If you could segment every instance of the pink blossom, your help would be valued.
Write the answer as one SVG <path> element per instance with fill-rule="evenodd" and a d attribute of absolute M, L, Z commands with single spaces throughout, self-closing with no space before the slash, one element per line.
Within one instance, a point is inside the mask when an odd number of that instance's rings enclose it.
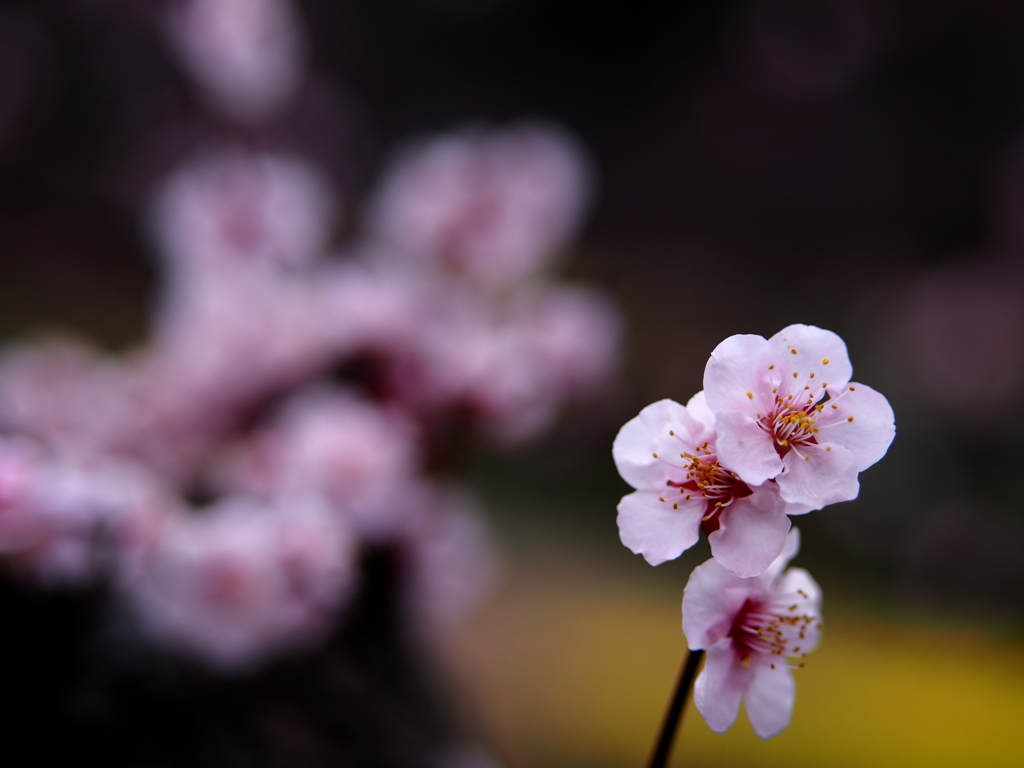
<path fill-rule="evenodd" d="M 525 125 L 502 132 L 467 130 L 409 147 L 396 160 L 370 213 L 372 230 L 403 253 L 434 269 L 442 269 L 487 286 L 504 287 L 528 277 L 546 265 L 576 227 L 588 193 L 587 175 L 578 149 L 566 136 L 547 126 Z"/>
<path fill-rule="evenodd" d="M 574 398 L 593 396 L 608 381 L 619 359 L 622 331 L 619 313 L 608 298 L 599 292 L 578 287 L 555 286 L 527 294 L 512 302 L 497 333 L 485 379 L 474 390 L 472 400 L 476 411 L 485 421 L 486 432 L 499 442 L 508 445 L 519 444 L 537 435 L 551 424 L 563 403 Z"/>
<path fill-rule="evenodd" d="M 233 117 L 248 121 L 264 119 L 276 113 L 294 93 L 301 81 L 304 43 L 288 0 L 182 0 L 167 15 L 167 31 L 172 48 L 178 54 L 185 69 L 204 87 L 211 102 Z"/>
<path fill-rule="evenodd" d="M 41 344 L 9 348 L 0 359 L 0 426 L 12 432 L 37 439 L 67 455 L 90 458 L 123 441 L 132 424 L 134 408 L 132 373 L 118 361 L 103 357 L 95 350 L 73 339 L 53 338 Z"/>
<path fill-rule="evenodd" d="M 406 332 L 378 350 L 387 363 L 388 382 L 392 393 L 412 410 L 431 415 L 455 409 L 470 415 L 480 431 L 495 441 L 507 445 L 521 443 L 548 427 L 561 405 L 570 398 L 591 395 L 603 385 L 617 361 L 621 335 L 620 318 L 606 297 L 593 290 L 557 287 L 519 291 L 497 302 L 453 282 L 435 278 L 408 292 L 414 303 L 416 321 L 406 326 Z"/>
<path fill-rule="evenodd" d="M 706 650 L 705 667 L 694 684 L 695 705 L 713 731 L 724 732 L 734 723 L 742 699 L 754 731 L 765 740 L 784 730 L 790 722 L 796 691 L 791 668 L 818 645 L 821 627 L 820 588 L 806 571 L 796 568 L 782 571 L 799 549 L 798 529 L 791 529 L 784 550 L 760 577 L 740 578 L 712 559 L 694 569 L 686 586 L 682 605 L 683 629 L 691 650 Z"/>
<path fill-rule="evenodd" d="M 400 569 L 404 576 L 402 601 L 413 628 L 429 639 L 438 639 L 487 593 L 497 577 L 496 554 L 486 528 L 482 522 L 478 503 L 470 493 L 453 485 L 433 486 L 422 484 L 412 502 L 414 506 L 395 540 L 400 559 Z"/>
<path fill-rule="evenodd" d="M 893 411 L 884 396 L 865 385 L 849 382 L 852 371 L 844 341 L 836 334 L 813 326 L 791 325 L 767 340 L 757 335 L 733 335 L 715 348 L 707 365 L 704 379 L 707 404 L 714 416 L 720 458 L 747 484 L 756 485 L 775 479 L 783 499 L 808 510 L 855 498 L 859 490 L 858 473 L 878 461 L 885 453 L 895 434 Z"/>
<path fill-rule="evenodd" d="M 161 317 L 160 335 L 133 360 L 140 402 L 137 415 L 141 423 L 134 454 L 163 473 L 177 477 L 195 470 L 196 463 L 234 428 L 249 409 L 322 371 L 345 351 L 339 348 L 339 336 L 325 323 L 321 310 L 323 295 L 316 283 L 302 276 L 240 275 L 234 280 L 197 285 Z"/>
<path fill-rule="evenodd" d="M 361 251 L 347 259 L 320 265 L 313 276 L 322 293 L 322 324 L 329 329 L 336 344 L 348 349 L 390 356 L 407 347 L 410 339 L 414 339 L 425 322 L 423 307 L 425 296 L 431 294 L 431 286 L 393 263 L 385 264 Z"/>
<path fill-rule="evenodd" d="M 296 158 L 265 153 L 250 153 L 239 149 L 208 153 L 197 157 L 174 172 L 156 192 L 151 212 L 152 232 L 176 282 L 205 277 L 233 278 L 239 270 L 259 270 L 292 268 L 307 264 L 322 254 L 328 237 L 335 201 L 328 182 L 314 168 Z"/>
<path fill-rule="evenodd" d="M 202 513 L 182 514 L 166 519 L 136 568 L 122 577 L 122 585 L 146 629 L 156 640 L 190 653 L 211 664 L 230 671 L 256 665 L 276 653 L 291 648 L 303 648 L 327 632 L 353 591 L 356 577 L 353 542 L 342 517 L 331 512 L 323 502 L 311 496 L 281 498 L 267 505 L 240 496 L 229 498 Z"/>
<path fill-rule="evenodd" d="M 613 456 L 620 475 L 637 490 L 623 497 L 618 506 L 618 527 L 623 544 L 655 565 L 675 558 L 697 542 L 701 528 L 707 531 L 712 554 L 724 566 L 742 577 L 761 574 L 782 550 L 790 526 L 786 507 L 775 484 L 750 485 L 719 460 L 713 415 L 707 407 L 703 393 L 696 394 L 685 407 L 668 398 L 649 405 L 622 427 L 613 444 Z"/>
<path fill-rule="evenodd" d="M 416 430 L 402 414 L 373 404 L 349 391 L 321 388 L 303 393 L 291 400 L 274 420 L 238 446 L 225 452 L 219 474 L 220 483 L 234 491 L 267 496 L 302 490 L 321 493 L 353 518 L 361 536 L 377 540 L 396 529 L 417 480 L 421 460 Z"/>
<path fill-rule="evenodd" d="M 94 458 L 90 463 L 77 463 L 59 459 L 28 439 L 7 439 L 0 442 L 0 552 L 17 570 L 44 582 L 76 584 L 91 580 L 99 568 L 126 562 L 147 544 L 149 534 L 159 518 L 170 506 L 170 501 L 146 473 L 130 465 Z"/>

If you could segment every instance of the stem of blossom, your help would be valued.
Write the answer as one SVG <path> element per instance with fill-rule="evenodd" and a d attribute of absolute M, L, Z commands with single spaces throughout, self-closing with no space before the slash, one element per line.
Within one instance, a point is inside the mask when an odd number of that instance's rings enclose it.
<path fill-rule="evenodd" d="M 682 667 L 680 673 L 673 696 L 665 715 L 653 753 L 648 764 L 648 768 L 666 768 L 670 757 L 675 738 L 676 732 L 681 722 L 685 703 L 694 680 L 704 652 L 703 650 L 690 650 Z"/>

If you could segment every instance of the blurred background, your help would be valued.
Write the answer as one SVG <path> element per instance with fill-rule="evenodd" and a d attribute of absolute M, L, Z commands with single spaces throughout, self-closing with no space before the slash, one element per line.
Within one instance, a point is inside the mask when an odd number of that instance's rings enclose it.
<path fill-rule="evenodd" d="M 623 360 L 599 400 L 570 404 L 542 437 L 513 451 L 481 446 L 463 464 L 463 477 L 480 497 L 501 561 L 495 588 L 445 642 L 443 676 L 462 718 L 498 765 L 629 767 L 645 761 L 685 649 L 678 608 L 687 574 L 709 555 L 706 543 L 655 570 L 618 543 L 614 505 L 629 489 L 615 473 L 609 450 L 617 429 L 648 403 L 666 396 L 684 402 L 701 387 L 704 363 L 717 342 L 734 333 L 772 334 L 794 321 L 831 328 L 847 340 L 857 379 L 888 395 L 897 416 L 897 437 L 886 458 L 861 476 L 861 498 L 799 519 L 804 544 L 796 563 L 810 570 L 824 590 L 824 643 L 797 675 L 798 694 L 792 727 L 768 744 L 756 739 L 742 716 L 728 735 L 714 735 L 691 710 L 677 748 L 678 765 L 1020 765 L 1024 749 L 1015 732 L 1024 717 L 1024 510 L 1020 495 L 1024 376 L 1024 7 L 1000 0 L 769 0 L 638 2 L 605 8 L 578 0 L 393 0 L 371 3 L 301 0 L 292 4 L 303 29 L 308 75 L 283 118 L 260 122 L 219 114 L 189 82 L 165 40 L 166 3 L 131 0 L 3 1 L 0 14 L 0 337 L 19 342 L 58 328 L 118 353 L 145 341 L 161 274 L 147 227 L 147 196 L 187 148 L 213 140 L 300 152 L 328 177 L 344 202 L 329 236 L 338 250 L 357 237 L 365 204 L 396 150 L 411 139 L 465 126 L 503 127 L 529 118 L 558 126 L 578 141 L 594 181 L 590 211 L 563 261 L 565 278 L 600 287 L 618 304 L 625 322 Z"/>

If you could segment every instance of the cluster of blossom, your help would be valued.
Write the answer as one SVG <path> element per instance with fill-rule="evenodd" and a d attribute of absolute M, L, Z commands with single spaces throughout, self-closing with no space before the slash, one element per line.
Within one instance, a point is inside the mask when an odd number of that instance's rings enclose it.
<path fill-rule="evenodd" d="M 704 389 L 683 406 L 669 399 L 650 404 L 620 430 L 612 451 L 620 475 L 636 490 L 619 502 L 618 523 L 622 543 L 654 565 L 673 559 L 696 543 L 703 529 L 714 558 L 695 569 L 683 593 L 683 628 L 691 650 L 706 650 L 705 666 L 695 685 L 695 704 L 713 730 L 724 731 L 734 723 L 742 698 L 755 732 L 767 739 L 788 726 L 795 696 L 791 667 L 816 646 L 821 625 L 819 588 L 807 573 L 797 568 L 782 572 L 799 548 L 798 533 L 788 518 L 856 497 L 859 490 L 858 474 L 884 456 L 895 434 L 893 412 L 886 398 L 868 386 L 850 381 L 852 370 L 844 341 L 832 332 L 812 326 L 791 325 L 770 338 L 740 334 L 724 340 L 712 353 L 704 374 Z"/>
<path fill-rule="evenodd" d="M 197 151 L 161 182 L 150 204 L 149 227 L 165 276 L 150 339 L 141 347 L 115 357 L 68 338 L 10 348 L 0 358 L 0 562 L 40 583 L 73 586 L 104 580 L 128 604 L 149 637 L 227 671 L 252 667 L 284 651 L 308 647 L 337 625 L 360 588 L 361 557 L 383 548 L 397 559 L 402 603 L 412 627 L 431 628 L 459 611 L 485 583 L 490 559 L 471 495 L 438 471 L 446 436 L 459 428 L 506 443 L 530 439 L 546 427 L 565 401 L 595 391 L 616 363 L 619 328 L 617 309 L 598 291 L 555 283 L 549 269 L 580 221 L 588 187 L 586 168 L 572 141 L 548 126 L 523 125 L 502 131 L 466 130 L 421 143 L 400 154 L 367 208 L 365 224 L 343 249 L 330 245 L 340 205 L 328 179 L 300 156 L 220 145 Z M 301 83 L 301 36 L 285 0 L 184 0 L 166 17 L 171 46 L 212 105 L 234 120 L 255 121 L 279 113 Z"/>

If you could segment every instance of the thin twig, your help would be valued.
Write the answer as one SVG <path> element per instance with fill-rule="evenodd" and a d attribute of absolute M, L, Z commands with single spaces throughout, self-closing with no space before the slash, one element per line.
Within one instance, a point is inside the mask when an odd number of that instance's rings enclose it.
<path fill-rule="evenodd" d="M 648 768 L 667 768 L 677 731 L 682 719 L 683 710 L 691 687 L 704 652 L 703 650 L 690 650 L 681 669 L 672 699 L 666 712 L 653 753 L 648 764 Z"/>

